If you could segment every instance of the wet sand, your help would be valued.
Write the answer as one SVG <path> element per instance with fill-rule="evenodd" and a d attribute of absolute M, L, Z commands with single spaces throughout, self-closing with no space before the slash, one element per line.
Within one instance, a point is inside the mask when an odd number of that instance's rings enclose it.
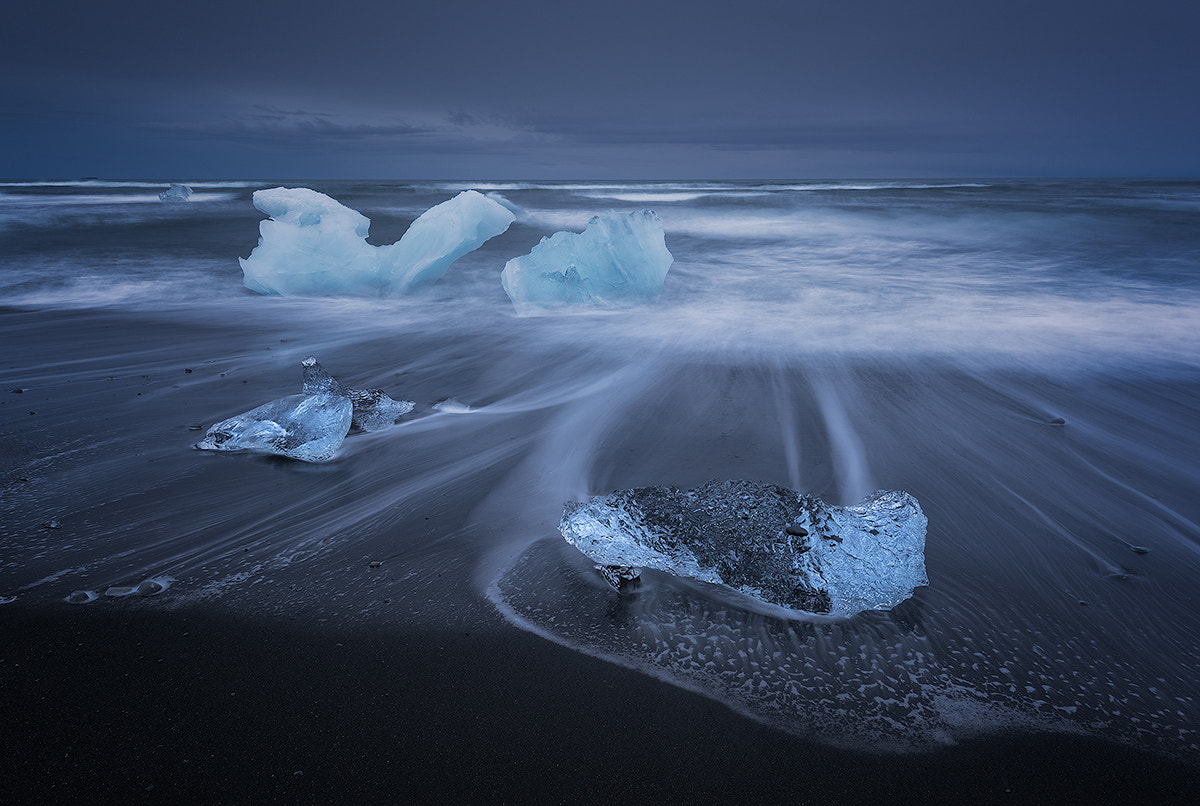
<path fill-rule="evenodd" d="M 522 460 L 523 429 L 540 427 L 538 410 L 487 429 L 464 424 L 443 444 L 435 430 L 406 432 L 401 470 L 382 440 L 360 439 L 353 453 L 325 468 L 258 457 L 201 455 L 189 450 L 193 424 L 283 394 L 296 369 L 296 329 L 96 313 L 9 311 L 0 320 L 6 355 L 0 438 L 4 546 L 5 590 L 18 600 L 0 607 L 0 802 L 387 803 L 410 802 L 531 803 L 1190 803 L 1200 784 L 1200 769 L 1123 745 L 1060 735 L 1001 735 L 916 755 L 873 755 L 839 750 L 766 727 L 710 699 L 511 627 L 479 594 L 476 575 L 490 529 L 502 538 L 525 523 L 486 520 L 492 481 Z M 134 582 L 141 563 L 186 569 L 164 596 L 68 605 L 61 598 L 74 588 Z M 231 578 L 282 551 L 305 529 L 322 538 L 309 555 L 205 599 L 197 594 L 212 579 Z M 390 353 L 371 341 L 329 347 L 331 366 L 380 367 Z M 424 403 L 457 391 L 419 363 L 397 386 Z M 70 566 L 104 556 L 104 568 L 29 587 L 41 575 Z M 444 472 L 422 487 L 407 479 L 431 468 L 457 470 L 444 444 L 461 445 L 463 473 Z M 931 522 L 953 522 L 953 507 L 932 503 Z M 38 559 L 41 546 L 75 545 L 60 558 Z M 126 561 L 119 552 L 127 541 L 146 554 Z M 687 456 L 720 468 L 721 454 Z M 740 473 L 760 475 L 753 453 Z M 372 573 L 366 558 L 383 558 L 383 572 Z"/>
<path fill-rule="evenodd" d="M 1065 737 L 1003 737 L 916 756 L 870 756 L 814 746 L 741 717 L 710 700 L 511 629 L 428 633 L 387 629 L 329 630 L 291 622 L 250 623 L 198 609 L 166 612 L 135 603 L 119 612 L 64 608 L 36 611 L 9 605 L 0 613 L 4 794 L 5 803 L 91 802 L 358 803 L 440 802 L 505 803 L 1116 803 L 1190 803 L 1200 781 L 1198 771 L 1130 749 Z"/>

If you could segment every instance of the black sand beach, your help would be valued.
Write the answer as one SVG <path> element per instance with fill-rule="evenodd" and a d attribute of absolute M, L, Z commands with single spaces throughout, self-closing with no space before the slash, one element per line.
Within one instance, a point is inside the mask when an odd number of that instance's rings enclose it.
<path fill-rule="evenodd" d="M 463 514 L 483 492 L 469 486 L 442 491 L 368 543 L 357 560 L 295 564 L 275 571 L 268 586 L 232 586 L 216 600 L 174 599 L 190 589 L 185 576 L 157 598 L 102 599 L 75 607 L 33 588 L 0 609 L 0 723 L 3 727 L 3 802 L 380 803 L 422 802 L 525 803 L 627 802 L 632 803 L 1190 803 L 1200 781 L 1197 768 L 1131 747 L 1064 735 L 993 735 L 926 753 L 879 755 L 833 749 L 765 726 L 707 698 L 510 627 L 475 591 L 473 565 L 439 542 L 417 549 L 425 564 L 415 578 L 394 548 L 405 531 L 458 534 L 473 527 Z M 7 397 L 4 408 L 6 529 L 11 550 L 15 535 L 127 535 L 132 512 L 187 509 L 194 504 L 172 497 L 169 473 L 148 481 L 135 463 L 102 480 L 64 487 L 90 461 L 87 443 L 98 433 L 111 444 L 94 411 L 153 466 L 157 438 L 142 431 L 172 434 L 174 461 L 223 463 L 217 473 L 256 476 L 270 488 L 311 478 L 310 467 L 262 458 L 201 456 L 188 450 L 190 413 L 142 402 L 195 375 L 211 331 L 150 319 L 9 311 L 3 316 L 10 333 L 57 332 L 57 348 L 39 350 L 36 338 L 5 380 L 34 376 L 33 388 Z M 192 345 L 159 380 L 106 357 L 129 351 L 129 333 L 138 333 L 141 367 L 158 366 L 155 344 Z M 39 367 L 59 366 L 68 355 L 78 368 L 50 381 L 35 378 Z M 125 486 L 133 479 L 164 496 L 144 504 Z M 369 548 L 394 551 L 378 569 L 368 563 Z M 237 555 L 264 550 L 251 539 Z M 139 423 L 124 416 L 130 410 L 148 413 Z"/>
<path fill-rule="evenodd" d="M 605 803 L 1191 803 L 1200 784 L 1200 772 L 1134 749 L 1068 737 L 1012 736 L 972 742 L 927 755 L 883 756 L 842 752 L 804 742 L 741 717 L 717 703 L 605 662 L 579 655 L 493 621 L 473 630 L 415 633 L 381 624 L 372 629 L 337 631 L 296 620 L 249 623 L 199 609 L 166 613 L 143 606 L 108 612 L 58 609 L 34 612 L 9 606 L 2 613 L 3 800 L 7 803 L 122 802 L 251 803 Z"/>

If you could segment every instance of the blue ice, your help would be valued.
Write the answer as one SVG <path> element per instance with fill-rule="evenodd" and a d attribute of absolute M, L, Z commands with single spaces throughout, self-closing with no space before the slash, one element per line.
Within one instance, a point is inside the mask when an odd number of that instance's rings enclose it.
<path fill-rule="evenodd" d="M 260 242 L 247 258 L 240 259 L 246 287 L 263 294 L 387 296 L 403 294 L 437 281 L 454 261 L 505 231 L 515 218 L 509 208 L 475 191 L 468 191 L 433 207 L 417 218 L 397 243 L 376 247 L 366 242 L 370 219 L 311 188 L 279 188 L 254 191 L 253 204 L 271 218 L 260 223 Z"/>
<path fill-rule="evenodd" d="M 203 450 L 264 452 L 310 462 L 326 461 L 334 455 L 351 427 L 353 406 L 349 397 L 336 394 L 298 394 L 277 399 L 246 412 L 213 425 L 195 448 Z"/>
<path fill-rule="evenodd" d="M 662 224 L 653 211 L 646 210 L 623 214 L 613 211 L 592 218 L 583 233 L 561 231 L 543 240 L 527 255 L 509 260 L 501 274 L 502 284 L 518 313 L 526 314 L 570 306 L 610 308 L 651 300 L 660 294 L 674 258 L 666 247 Z"/>
<path fill-rule="evenodd" d="M 177 183 L 171 183 L 168 189 L 159 193 L 158 196 L 161 201 L 172 203 L 189 201 L 193 191 L 189 186 Z"/>

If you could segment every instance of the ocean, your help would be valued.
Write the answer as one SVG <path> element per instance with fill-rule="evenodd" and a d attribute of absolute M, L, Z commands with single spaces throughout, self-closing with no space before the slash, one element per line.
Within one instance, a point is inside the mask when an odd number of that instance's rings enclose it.
<path fill-rule="evenodd" d="M 459 736 L 492 698 L 518 697 L 548 746 L 582 729 L 562 718 L 612 684 L 604 670 L 689 702 L 717 703 L 719 718 L 822 753 L 870 754 L 895 765 L 1018 738 L 1118 754 L 1195 773 L 1200 763 L 1200 181 L 1182 180 L 973 180 L 706 183 L 257 181 L 193 182 L 190 202 L 161 203 L 165 182 L 0 182 L 0 596 L 0 623 L 17 613 L 81 626 L 207 618 L 236 630 L 286 629 L 340 647 L 364 629 L 401 648 L 418 639 L 476 667 L 457 687 L 447 665 L 442 695 L 459 699 Z M 880 488 L 911 492 L 927 515 L 927 585 L 896 609 L 844 619 L 792 618 L 705 585 L 648 571 L 636 592 L 618 595 L 556 531 L 566 501 L 656 483 L 695 487 L 713 478 L 777 483 L 845 506 Z M 371 218 L 371 244 L 393 243 L 421 212 L 467 188 L 500 194 L 522 211 L 509 230 L 461 259 L 429 291 L 400 299 L 266 297 L 245 290 L 238 262 L 258 243 L 254 189 L 281 185 L 317 189 Z M 582 231 L 593 214 L 656 210 L 675 260 L 656 303 L 627 309 L 517 316 L 499 283 L 502 266 L 558 230 Z M 301 361 L 311 354 L 344 383 L 417 403 L 414 412 L 388 431 L 350 435 L 330 463 L 192 450 L 209 425 L 300 389 Z M 483 685 L 484 670 L 522 662 L 552 658 L 573 686 L 539 698 L 545 674 L 505 674 L 503 691 Z M 679 753 L 643 737 L 638 752 Z"/>

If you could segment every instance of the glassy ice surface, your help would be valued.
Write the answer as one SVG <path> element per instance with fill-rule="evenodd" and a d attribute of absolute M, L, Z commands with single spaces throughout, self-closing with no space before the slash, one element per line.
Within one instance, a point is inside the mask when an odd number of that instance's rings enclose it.
<path fill-rule="evenodd" d="M 536 313 L 539 309 L 578 306 L 605 308 L 654 299 L 661 291 L 674 258 L 666 247 L 663 227 L 656 213 L 644 210 L 625 214 L 612 211 L 592 218 L 583 233 L 561 231 L 541 241 L 529 254 L 508 261 L 501 275 L 503 288 L 519 313 Z"/>
<path fill-rule="evenodd" d="M 366 217 L 323 194 L 307 188 L 280 188 L 256 190 L 253 195 L 254 206 L 271 217 L 260 223 L 260 241 L 248 258 L 240 259 L 246 287 L 259 293 L 292 295 L 350 293 L 370 294 L 379 292 L 376 249 L 365 241 L 371 224 Z"/>
<path fill-rule="evenodd" d="M 567 506 L 559 528 L 564 537 L 599 565 L 607 578 L 636 576 L 627 569 L 650 568 L 730 587 L 755 599 L 791 609 L 847 617 L 869 610 L 888 610 L 908 598 L 916 587 L 927 584 L 923 555 L 927 521 L 916 500 L 905 492 L 878 491 L 853 507 L 836 507 L 779 486 L 740 481 L 713 482 L 689 491 L 663 485 L 622 491 Z"/>
<path fill-rule="evenodd" d="M 168 189 L 159 194 L 159 200 L 166 202 L 184 202 L 189 201 L 192 194 L 192 189 L 186 185 L 175 183 L 171 183 Z"/>
<path fill-rule="evenodd" d="M 335 454 L 351 426 L 353 408 L 349 397 L 330 394 L 297 394 L 275 400 L 237 416 L 213 425 L 195 447 L 202 450 L 235 451 L 245 450 L 269 453 L 309 462 L 327 461 Z"/>
<path fill-rule="evenodd" d="M 502 205 L 475 191 L 466 191 L 430 209 L 416 219 L 398 243 L 377 248 L 366 242 L 370 220 L 320 192 L 305 188 L 272 188 L 253 192 L 254 206 L 271 217 L 260 224 L 260 242 L 248 258 L 240 259 L 246 287 L 263 294 L 385 296 L 404 293 L 437 281 L 454 261 L 507 229 L 516 216 Z"/>
<path fill-rule="evenodd" d="M 452 199 L 431 208 L 416 219 L 398 242 L 378 249 L 381 280 L 388 289 L 404 291 L 430 285 L 443 275 L 455 260 L 476 249 L 489 239 L 503 233 L 515 219 L 513 212 L 497 201 L 474 191 L 465 191 Z"/>
<path fill-rule="evenodd" d="M 353 404 L 352 428 L 364 431 L 378 431 L 391 426 L 402 416 L 412 411 L 415 406 L 414 401 L 395 401 L 381 389 L 360 390 L 347 388 L 325 370 L 314 357 L 310 356 L 302 362 L 303 372 L 303 394 L 330 394 L 348 397 Z"/>

